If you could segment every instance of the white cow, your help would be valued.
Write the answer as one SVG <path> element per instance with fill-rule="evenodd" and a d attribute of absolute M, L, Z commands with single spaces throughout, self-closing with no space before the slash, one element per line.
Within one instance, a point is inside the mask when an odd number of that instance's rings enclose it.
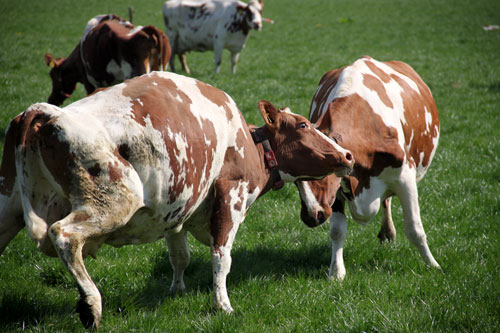
<path fill-rule="evenodd" d="M 183 70 L 190 74 L 185 55 L 186 51 L 197 51 L 214 50 L 215 72 L 219 72 L 223 48 L 228 49 L 231 53 L 232 72 L 236 73 L 236 67 L 240 53 L 244 47 L 251 29 L 262 30 L 262 20 L 263 0 L 251 0 L 248 4 L 234 0 L 214 0 L 198 1 L 172 0 L 164 3 L 163 8 L 165 31 L 169 38 L 172 51 L 170 62 L 171 70 L 175 71 L 174 63 L 175 55 L 179 56 Z"/>

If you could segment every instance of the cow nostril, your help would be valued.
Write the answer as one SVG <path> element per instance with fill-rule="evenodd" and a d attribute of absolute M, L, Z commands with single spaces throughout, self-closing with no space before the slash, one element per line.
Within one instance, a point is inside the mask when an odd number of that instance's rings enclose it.
<path fill-rule="evenodd" d="M 318 211 L 316 215 L 316 219 L 319 223 L 323 223 L 325 220 L 325 216 L 323 212 L 322 211 Z"/>
<path fill-rule="evenodd" d="M 352 154 L 350 153 L 346 153 L 346 157 L 347 161 L 352 161 Z"/>

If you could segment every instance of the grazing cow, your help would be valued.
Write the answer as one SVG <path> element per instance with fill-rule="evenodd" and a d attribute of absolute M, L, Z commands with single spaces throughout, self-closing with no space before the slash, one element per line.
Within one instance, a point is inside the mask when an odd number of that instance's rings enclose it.
<path fill-rule="evenodd" d="M 351 171 L 353 162 L 351 154 L 311 126 L 308 120 L 285 109 L 276 110 L 268 101 L 260 101 L 258 105 L 265 122 L 265 126 L 250 129 L 232 99 L 222 91 L 193 79 L 166 72 L 154 72 L 97 92 L 62 109 L 46 103 L 35 104 L 12 120 L 7 131 L 0 176 L 0 253 L 25 224 L 28 234 L 45 254 L 59 257 L 76 281 L 81 295 L 77 310 L 85 327 L 98 326 L 101 318 L 101 295 L 85 269 L 83 258 L 88 255 L 94 256 L 103 243 L 115 246 L 144 243 L 166 238 L 173 270 L 172 293 L 184 291 L 183 275 L 190 258 L 187 237 L 188 230 L 197 239 L 210 247 L 213 268 L 214 308 L 232 312 L 226 289 L 226 277 L 230 270 L 232 245 L 237 231 L 252 203 L 271 188 L 278 189 L 284 181 L 294 181 L 300 177 L 317 178 L 333 173 L 342 176 Z"/>
<path fill-rule="evenodd" d="M 85 29 L 81 40 L 72 52 L 67 58 L 56 59 L 48 53 L 45 56 L 45 62 L 51 68 L 50 72 L 53 88 L 48 100 L 49 103 L 59 106 L 63 103 L 65 99 L 70 97 L 79 82 L 84 84 L 87 94 L 94 92 L 97 88 L 110 86 L 130 78 L 144 74 L 154 70 L 166 70 L 170 56 L 170 47 L 167 36 L 155 27 L 151 25 L 144 27 L 135 27 L 129 22 L 115 15 L 98 15 L 90 20 Z"/>
<path fill-rule="evenodd" d="M 201 1 L 171 0 L 164 3 L 163 8 L 163 13 L 165 25 L 165 31 L 169 38 L 172 51 L 170 62 L 171 70 L 175 71 L 174 63 L 175 55 L 179 56 L 183 70 L 190 73 L 186 60 L 185 53 L 189 51 L 197 51 L 214 50 L 215 64 L 215 72 L 219 73 L 223 48 L 228 49 L 231 53 L 232 72 L 236 73 L 236 67 L 240 53 L 244 47 L 251 29 L 262 30 L 262 19 L 263 1 L 251 0 L 248 4 L 235 0 L 211 0 Z"/>
<path fill-rule="evenodd" d="M 343 203 L 348 203 L 353 220 L 366 224 L 376 216 L 382 201 L 383 223 L 379 237 L 382 241 L 395 239 L 395 232 L 390 210 L 391 196 L 398 195 L 404 212 L 404 229 L 408 238 L 417 248 L 427 264 L 440 268 L 429 249 L 420 216 L 417 187 L 417 183 L 424 175 L 429 167 L 437 147 L 440 127 L 437 109 L 429 88 L 409 65 L 398 61 L 380 62 L 366 56 L 348 66 L 327 72 L 323 77 L 313 98 L 310 110 L 310 120 L 316 123 L 318 129 L 351 151 L 356 162 L 352 174 L 341 179 L 333 175 L 317 181 L 297 181 L 302 203 L 301 219 L 310 227 L 315 227 L 330 217 L 330 234 L 332 246 L 332 257 L 329 275 L 335 279 L 343 279 L 346 273 L 342 255 L 347 226 Z"/>

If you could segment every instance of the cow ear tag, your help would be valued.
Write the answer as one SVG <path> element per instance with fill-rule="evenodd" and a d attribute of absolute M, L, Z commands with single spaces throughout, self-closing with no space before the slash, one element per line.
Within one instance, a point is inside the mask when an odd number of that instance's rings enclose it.
<path fill-rule="evenodd" d="M 266 113 L 266 117 L 267 117 L 269 123 L 273 123 L 274 122 L 272 118 L 271 118 L 269 113 Z"/>
<path fill-rule="evenodd" d="M 49 66 L 51 69 L 55 67 L 56 65 L 54 61 L 52 60 L 49 64 Z"/>

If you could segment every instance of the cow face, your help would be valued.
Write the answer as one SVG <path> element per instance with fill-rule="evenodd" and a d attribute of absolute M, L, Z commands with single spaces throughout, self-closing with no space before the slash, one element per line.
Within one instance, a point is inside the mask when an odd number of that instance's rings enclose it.
<path fill-rule="evenodd" d="M 262 16 L 263 2 L 262 4 L 255 0 L 251 0 L 248 5 L 245 9 L 246 13 L 245 17 L 247 26 L 251 28 L 252 29 L 260 31 L 262 28 Z"/>
<path fill-rule="evenodd" d="M 289 181 L 294 181 L 300 178 L 313 179 L 317 179 L 333 173 L 340 177 L 350 173 L 353 167 L 354 161 L 350 152 L 342 148 L 332 140 L 314 128 L 313 126 L 305 117 L 291 113 L 288 108 L 278 110 L 269 102 L 263 100 L 259 102 L 259 108 L 266 123 L 265 127 L 271 146 L 275 153 L 279 168 L 283 178 Z"/>
<path fill-rule="evenodd" d="M 66 59 L 66 58 L 55 59 L 54 57 L 47 53 L 45 56 L 45 62 L 51 69 L 49 73 L 53 85 L 51 94 L 48 99 L 48 103 L 59 106 L 63 103 L 65 99 L 71 97 L 71 95 L 74 91 L 76 87 L 76 81 L 71 79 L 64 73 L 63 69 L 63 65 Z"/>
<path fill-rule="evenodd" d="M 297 181 L 295 183 L 299 191 L 301 202 L 301 220 L 308 226 L 312 228 L 320 225 L 327 220 L 328 220 L 332 213 L 332 206 L 336 198 L 336 193 L 340 186 L 341 178 L 334 175 L 330 175 L 320 180 L 306 181 Z"/>

